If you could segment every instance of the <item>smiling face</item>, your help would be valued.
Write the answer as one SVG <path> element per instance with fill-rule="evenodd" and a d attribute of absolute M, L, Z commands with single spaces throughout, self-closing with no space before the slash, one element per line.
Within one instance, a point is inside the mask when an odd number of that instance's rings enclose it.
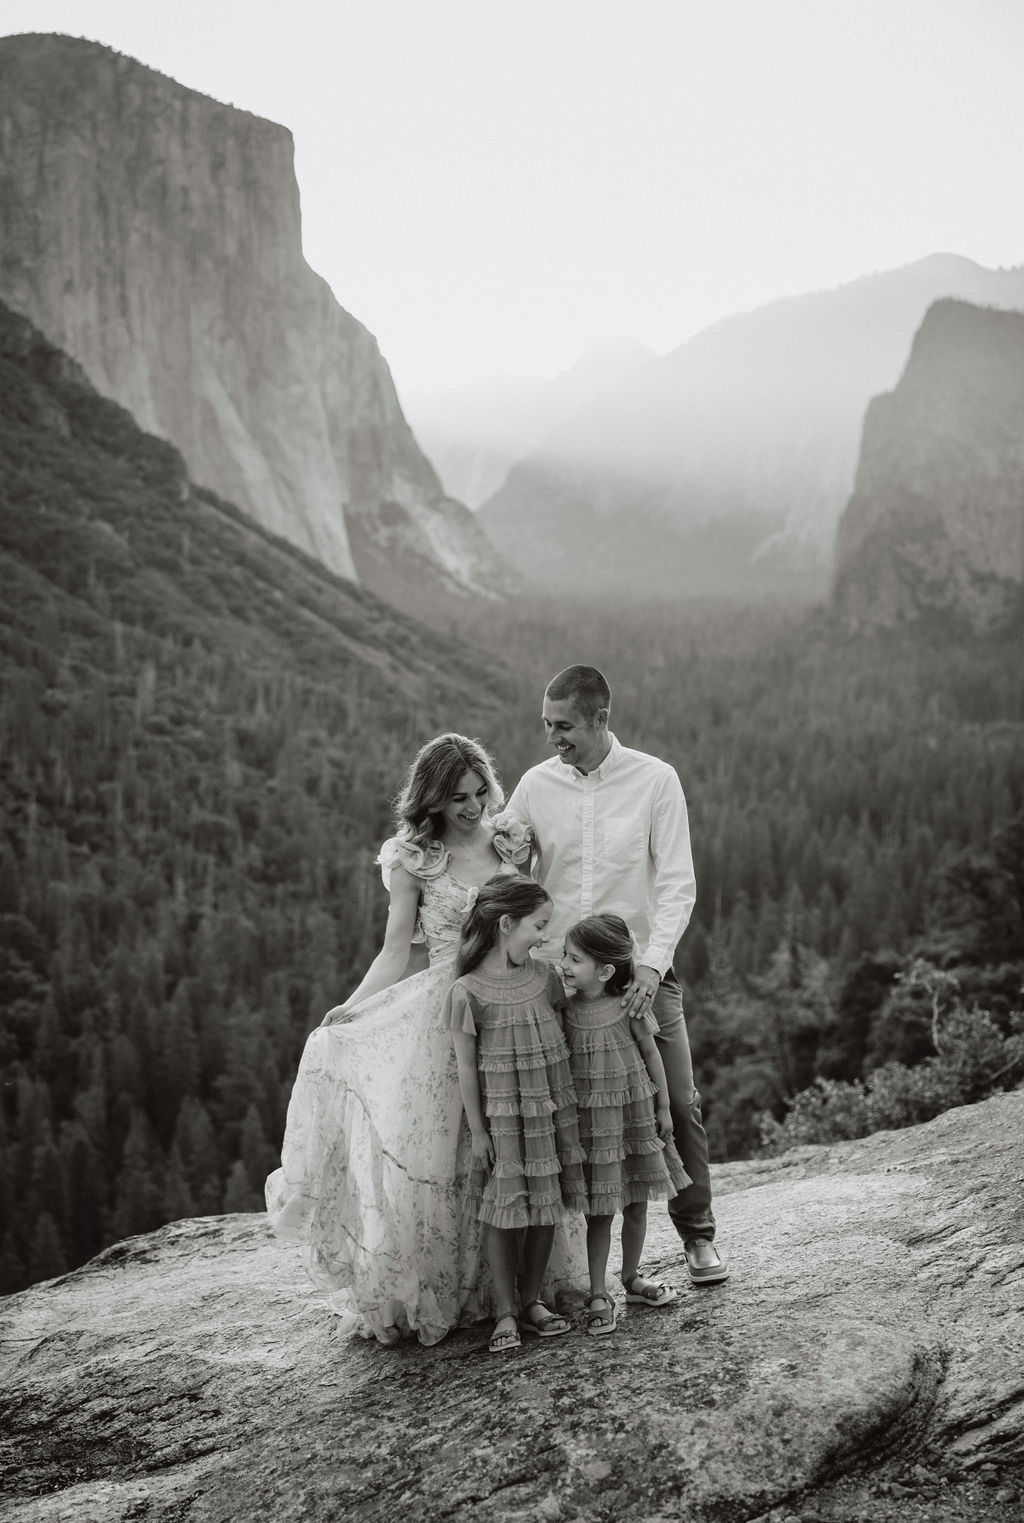
<path fill-rule="evenodd" d="M 546 743 L 553 748 L 561 761 L 585 774 L 597 767 L 606 757 L 610 748 L 608 729 L 608 712 L 606 708 L 599 709 L 590 720 L 582 713 L 574 699 L 557 700 L 545 695 L 542 712 Z"/>
<path fill-rule="evenodd" d="M 551 900 L 544 900 L 539 907 L 517 921 L 508 916 L 502 916 L 500 926 L 504 950 L 509 962 L 517 966 L 524 965 L 533 949 L 542 945 L 547 939 L 545 934 L 552 912 Z"/>
<path fill-rule="evenodd" d="M 459 780 L 453 793 L 441 812 L 444 836 L 448 839 L 469 836 L 478 829 L 488 798 L 488 785 L 479 773 L 473 770 L 466 770 Z"/>
<path fill-rule="evenodd" d="M 591 956 L 578 947 L 571 939 L 567 938 L 559 965 L 566 991 L 570 995 L 578 994 L 585 999 L 595 999 L 604 992 L 605 985 L 615 972 L 613 964 L 600 964 Z"/>

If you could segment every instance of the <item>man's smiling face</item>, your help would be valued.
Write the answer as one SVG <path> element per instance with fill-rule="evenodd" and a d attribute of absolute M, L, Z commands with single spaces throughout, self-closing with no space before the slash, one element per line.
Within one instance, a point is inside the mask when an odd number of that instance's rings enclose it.
<path fill-rule="evenodd" d="M 546 743 L 553 748 L 563 763 L 586 774 L 601 764 L 608 752 L 607 709 L 600 709 L 589 721 L 581 712 L 574 700 L 555 700 L 545 695 L 542 713 Z"/>

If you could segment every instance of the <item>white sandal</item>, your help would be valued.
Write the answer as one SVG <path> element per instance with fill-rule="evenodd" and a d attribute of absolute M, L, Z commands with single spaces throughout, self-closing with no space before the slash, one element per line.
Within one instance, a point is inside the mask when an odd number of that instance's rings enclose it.
<path fill-rule="evenodd" d="M 668 1305 L 676 1300 L 677 1294 L 674 1288 L 664 1283 L 649 1281 L 648 1284 L 653 1288 L 645 1291 L 632 1291 L 629 1286 L 636 1284 L 637 1280 L 646 1278 L 637 1271 L 628 1282 L 622 1281 L 626 1294 L 625 1298 L 628 1303 L 641 1304 L 653 1307 Z"/>

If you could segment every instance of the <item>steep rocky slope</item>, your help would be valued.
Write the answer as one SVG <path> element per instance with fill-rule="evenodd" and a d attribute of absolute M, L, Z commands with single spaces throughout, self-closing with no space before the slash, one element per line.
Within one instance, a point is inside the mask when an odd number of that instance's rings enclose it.
<path fill-rule="evenodd" d="M 407 607 L 469 589 L 489 596 L 509 591 L 510 578 L 468 510 L 446 496 L 403 417 L 391 378 L 372 335 L 342 308 L 303 258 L 291 135 L 286 128 L 207 98 L 104 46 L 63 36 L 31 34 L 0 39 L 0 128 L 4 153 L 0 191 L 0 296 L 82 364 L 101 391 L 130 410 L 142 427 L 175 443 L 194 478 L 340 573 Z"/>
<path fill-rule="evenodd" d="M 503 488 L 480 508 L 480 520 L 504 552 L 552 586 L 571 585 L 582 543 L 587 545 L 595 581 L 608 588 L 642 586 L 645 593 L 826 593 L 832 569 L 836 525 L 852 489 L 864 413 L 870 398 L 896 383 L 921 320 L 930 303 L 945 295 L 1005 308 L 1024 308 L 1024 269 L 988 271 L 965 259 L 943 254 L 840 287 L 776 302 L 718 323 L 579 413 L 511 471 Z"/>
<path fill-rule="evenodd" d="M 192 483 L 176 448 L 140 430 L 128 412 L 99 395 L 77 363 L 51 343 L 25 318 L 0 302 L 0 570 L 4 586 L 1 655 L 29 645 L 52 665 L 64 661 L 67 675 L 83 661 L 100 678 L 129 663 L 125 653 L 133 637 L 230 658 L 243 654 L 249 672 L 307 677 L 335 688 L 346 701 L 361 707 L 365 690 L 379 689 L 376 700 L 392 715 L 395 702 L 417 707 L 431 694 L 450 704 L 466 693 L 488 708 L 495 666 L 450 639 L 435 634 L 260 526 L 234 506 Z M 77 633 L 98 643 L 87 657 L 74 646 Z"/>
<path fill-rule="evenodd" d="M 662 1209 L 652 1209 L 646 1265 L 681 1289 L 677 1303 L 660 1311 L 628 1307 L 612 1339 L 573 1335 L 496 1358 L 486 1352 L 486 1330 L 457 1332 L 431 1350 L 410 1343 L 393 1350 L 338 1338 L 335 1321 L 306 1281 L 297 1252 L 274 1244 L 261 1216 L 191 1219 L 117 1245 L 77 1272 L 0 1301 L 0 1451 L 9 1523 L 114 1523 L 130 1517 L 191 1523 L 230 1518 L 325 1523 L 338 1519 L 471 1523 L 574 1520 L 578 1523 L 812 1523 L 1020 1523 L 1024 1482 L 1024 1409 L 1020 1146 L 1024 1092 L 944 1114 L 925 1126 L 720 1170 L 716 1179 L 721 1234 L 734 1271 L 728 1284 L 698 1290 L 685 1283 L 678 1244 Z"/>
<path fill-rule="evenodd" d="M 1007 623 L 1024 599 L 1024 314 L 981 309 L 959 302 L 941 301 L 929 310 L 915 339 L 906 369 L 894 391 L 873 400 L 868 410 L 854 492 L 840 523 L 833 605 L 844 622 L 853 627 L 891 626 L 917 618 L 926 611 L 954 614 L 979 633 Z"/>

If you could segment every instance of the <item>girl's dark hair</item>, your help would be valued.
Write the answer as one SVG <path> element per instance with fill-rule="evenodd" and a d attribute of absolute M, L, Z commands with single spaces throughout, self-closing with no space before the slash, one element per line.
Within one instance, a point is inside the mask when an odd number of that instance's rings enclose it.
<path fill-rule="evenodd" d="M 578 949 L 600 964 L 613 964 L 613 975 L 604 986 L 608 994 L 623 993 L 635 976 L 632 936 L 627 925 L 618 915 L 605 913 L 584 918 L 569 928 L 565 934 L 565 942 L 572 941 Z"/>
<path fill-rule="evenodd" d="M 549 896 L 540 885 L 519 875 L 501 874 L 488 879 L 480 888 L 477 896 L 463 923 L 460 944 L 455 963 L 456 977 L 476 968 L 497 941 L 499 919 L 505 914 L 517 922 L 549 901 Z"/>
<path fill-rule="evenodd" d="M 449 732 L 434 738 L 423 746 L 414 759 L 395 805 L 397 832 L 401 838 L 421 847 L 443 835 L 442 811 L 450 801 L 466 771 L 475 771 L 487 790 L 486 813 L 492 813 L 501 808 L 503 795 L 492 760 L 480 742 L 453 732 Z"/>

